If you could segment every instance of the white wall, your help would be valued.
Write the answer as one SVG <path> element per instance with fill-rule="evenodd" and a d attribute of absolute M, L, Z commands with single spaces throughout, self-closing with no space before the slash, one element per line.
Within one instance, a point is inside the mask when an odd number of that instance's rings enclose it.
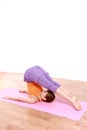
<path fill-rule="evenodd" d="M 50 72 L 51 75 L 55 77 L 69 79 L 83 80 L 87 80 L 87 46 L 86 48 L 87 40 L 87 4 L 86 0 L 72 0 L 74 1 L 68 0 L 1 0 L 0 7 L 0 71 L 19 72 L 23 72 L 27 69 L 26 68 L 36 64 L 40 65 Z"/>

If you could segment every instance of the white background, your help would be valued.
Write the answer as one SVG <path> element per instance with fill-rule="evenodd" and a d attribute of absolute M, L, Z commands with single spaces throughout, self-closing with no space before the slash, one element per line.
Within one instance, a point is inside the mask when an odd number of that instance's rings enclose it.
<path fill-rule="evenodd" d="M 86 48 L 87 42 L 87 0 L 0 0 L 0 71 L 15 72 L 22 72 L 22 73 L 29 67 L 37 64 L 41 66 L 48 71 L 51 75 L 55 77 L 68 79 L 83 80 L 87 80 L 87 46 Z"/>

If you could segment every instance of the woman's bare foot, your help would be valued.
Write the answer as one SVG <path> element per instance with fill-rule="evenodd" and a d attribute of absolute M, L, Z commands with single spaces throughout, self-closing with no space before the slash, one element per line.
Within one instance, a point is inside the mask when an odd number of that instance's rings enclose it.
<path fill-rule="evenodd" d="M 79 102 L 75 96 L 73 96 L 72 99 L 72 103 L 74 106 L 76 110 L 81 110 L 81 106 Z"/>

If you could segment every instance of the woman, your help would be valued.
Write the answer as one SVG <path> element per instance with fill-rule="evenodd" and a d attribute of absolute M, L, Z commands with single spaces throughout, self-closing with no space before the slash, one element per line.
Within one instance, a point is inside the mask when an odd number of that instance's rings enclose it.
<path fill-rule="evenodd" d="M 10 97 L 5 97 L 5 98 L 13 100 L 17 100 L 19 101 L 31 103 L 35 103 L 39 101 L 51 102 L 55 99 L 55 94 L 68 101 L 73 105 L 76 110 L 80 110 L 81 108 L 81 106 L 79 102 L 75 96 L 73 96 L 68 92 L 64 90 L 60 84 L 56 82 L 50 77 L 48 72 L 47 72 L 41 67 L 37 65 L 38 66 L 34 66 L 27 69 L 24 74 L 24 82 L 28 83 L 27 84 L 28 91 L 26 92 L 27 91 L 22 91 L 22 90 L 19 92 L 25 93 L 29 93 L 29 97 L 25 99 L 26 98 Z M 48 89 L 46 90 L 42 89 L 44 88 Z"/>

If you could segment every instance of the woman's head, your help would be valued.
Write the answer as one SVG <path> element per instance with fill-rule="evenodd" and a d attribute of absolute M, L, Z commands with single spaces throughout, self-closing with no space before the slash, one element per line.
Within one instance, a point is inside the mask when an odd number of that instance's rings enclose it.
<path fill-rule="evenodd" d="M 42 96 L 42 100 L 45 102 L 52 102 L 55 98 L 55 94 L 50 90 L 46 90 L 48 91 L 43 91 Z"/>

